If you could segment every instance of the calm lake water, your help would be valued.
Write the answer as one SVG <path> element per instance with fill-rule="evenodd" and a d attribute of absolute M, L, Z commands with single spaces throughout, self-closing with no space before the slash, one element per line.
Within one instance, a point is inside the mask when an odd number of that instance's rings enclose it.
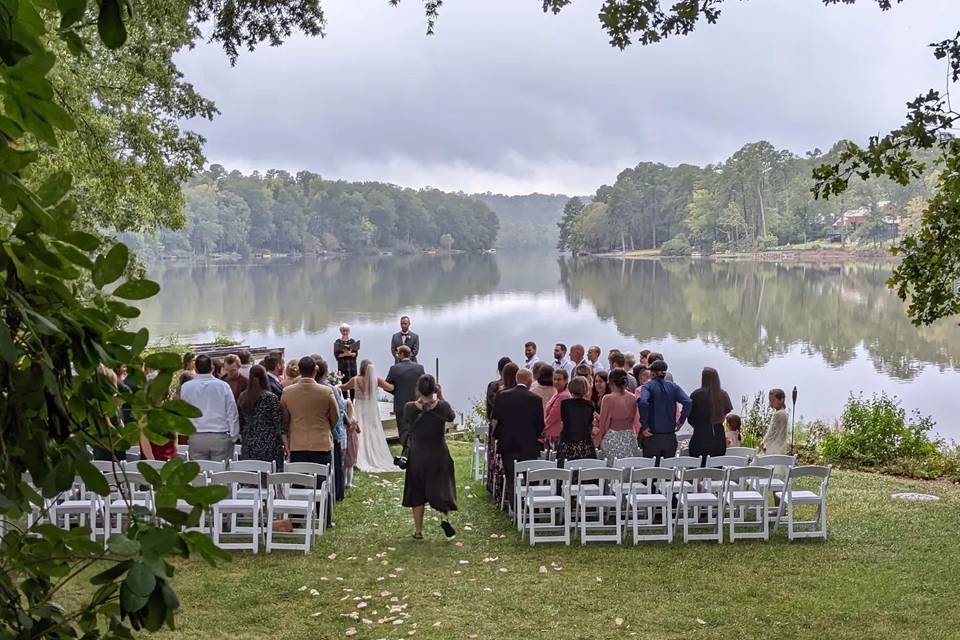
<path fill-rule="evenodd" d="M 702 366 L 715 366 L 737 407 L 740 398 L 770 387 L 798 388 L 797 419 L 837 418 L 850 392 L 885 392 L 899 397 L 908 410 L 917 409 L 934 417 L 940 435 L 960 440 L 960 423 L 956 420 L 960 382 L 960 330 L 954 322 L 917 330 L 905 317 L 902 303 L 885 287 L 889 265 L 810 266 L 749 263 L 672 262 L 558 258 L 547 253 L 361 258 L 222 265 L 170 264 L 154 266 L 152 275 L 163 285 L 159 296 L 144 303 L 142 321 L 153 334 L 199 343 L 224 334 L 254 346 L 285 347 L 288 358 L 319 352 L 330 359 L 339 324 L 347 321 L 362 344 L 361 357 L 372 358 L 383 375 L 391 362 L 388 342 L 401 314 L 409 314 L 421 339 L 420 361 L 432 372 L 438 357 L 440 379 L 456 411 L 469 411 L 471 400 L 481 398 L 487 381 L 495 377 L 498 357 L 522 358 L 523 342 L 532 339 L 540 345 L 541 357 L 549 357 L 555 341 L 638 351 L 644 347 L 664 353 L 677 382 L 689 391 L 698 386 Z"/>

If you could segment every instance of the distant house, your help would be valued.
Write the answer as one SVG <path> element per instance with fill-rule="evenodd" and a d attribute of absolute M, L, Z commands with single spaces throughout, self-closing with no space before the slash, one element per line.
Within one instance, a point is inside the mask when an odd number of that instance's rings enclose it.
<path fill-rule="evenodd" d="M 864 222 L 871 213 L 870 207 L 863 206 L 853 209 L 845 210 L 832 226 L 835 232 L 831 236 L 831 241 L 842 241 L 843 234 L 853 234 Z M 893 203 L 887 200 L 877 202 L 877 207 L 882 211 L 885 228 L 883 238 L 896 238 L 901 234 L 902 219 L 900 212 Z"/>

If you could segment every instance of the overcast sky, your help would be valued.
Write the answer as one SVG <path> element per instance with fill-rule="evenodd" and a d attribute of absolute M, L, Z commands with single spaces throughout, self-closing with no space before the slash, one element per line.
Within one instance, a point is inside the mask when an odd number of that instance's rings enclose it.
<path fill-rule="evenodd" d="M 762 139 L 800 153 L 846 137 L 860 139 L 902 123 L 906 100 L 929 88 L 944 88 L 945 65 L 934 60 L 926 44 L 951 36 L 960 25 L 960 0 L 913 0 L 884 13 L 870 0 L 851 6 L 824 7 L 821 0 L 729 0 L 718 25 L 702 25 L 693 35 L 648 47 L 633 46 L 624 52 L 611 48 L 596 16 L 600 0 L 578 0 L 558 16 L 542 13 L 540 0 L 447 0 L 434 36 L 426 37 L 421 1 L 406 0 L 396 9 L 384 0 L 323 0 L 329 25 L 326 39 L 297 36 L 281 47 L 243 54 L 233 69 L 217 47 L 200 47 L 181 56 L 180 67 L 203 94 L 215 100 L 222 114 L 212 122 L 190 122 L 189 126 L 207 136 L 207 159 L 246 172 L 256 169 L 312 170 L 328 178 L 386 181 L 412 187 L 430 186 L 463 191 L 588 193 L 639 161 L 703 164 L 724 159 L 745 143 Z"/>

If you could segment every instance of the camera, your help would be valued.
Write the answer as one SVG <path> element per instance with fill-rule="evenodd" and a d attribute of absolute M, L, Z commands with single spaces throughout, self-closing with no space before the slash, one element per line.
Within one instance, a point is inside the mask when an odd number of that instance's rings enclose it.
<path fill-rule="evenodd" d="M 403 455 L 398 457 L 394 457 L 393 461 L 394 465 L 403 470 L 407 469 L 408 463 L 408 458 Z"/>

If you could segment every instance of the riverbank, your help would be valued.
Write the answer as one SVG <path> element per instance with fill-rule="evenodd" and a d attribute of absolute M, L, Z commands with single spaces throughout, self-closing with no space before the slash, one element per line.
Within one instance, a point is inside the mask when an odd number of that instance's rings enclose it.
<path fill-rule="evenodd" d="M 636 260 L 683 259 L 697 259 L 733 262 L 737 261 L 750 262 L 788 262 L 812 264 L 832 264 L 852 262 L 887 262 L 894 263 L 899 260 L 886 249 L 827 247 L 820 246 L 807 248 L 785 248 L 754 252 L 721 253 L 715 254 L 701 254 L 695 253 L 689 256 L 665 256 L 660 250 L 652 249 L 623 252 L 611 252 L 588 254 L 593 257 L 630 259 Z"/>

